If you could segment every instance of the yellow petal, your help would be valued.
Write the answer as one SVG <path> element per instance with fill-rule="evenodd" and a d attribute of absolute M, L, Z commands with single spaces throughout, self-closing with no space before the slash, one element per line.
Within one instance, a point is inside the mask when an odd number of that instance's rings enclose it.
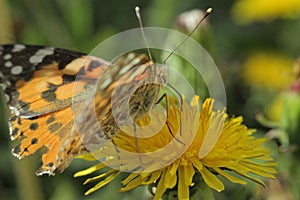
<path fill-rule="evenodd" d="M 179 164 L 180 163 L 176 160 L 177 161 L 173 161 L 175 162 L 167 168 L 169 168 L 168 171 L 169 174 L 172 175 L 176 174 Z"/>
<path fill-rule="evenodd" d="M 166 171 L 163 171 L 160 179 L 157 186 L 154 198 L 152 199 L 155 200 L 159 200 L 162 196 L 164 192 L 165 192 L 167 188 L 165 187 L 165 183 L 164 185 Z"/>
<path fill-rule="evenodd" d="M 238 174 L 239 174 L 244 177 L 251 180 L 252 181 L 253 181 L 263 186 L 264 187 L 265 187 L 265 183 L 259 179 L 257 178 L 255 178 L 249 175 L 247 170 L 246 170 L 242 167 L 237 167 L 233 169 L 232 170 Z"/>
<path fill-rule="evenodd" d="M 116 171 L 118 170 L 112 169 L 108 171 L 97 176 L 87 179 L 84 183 L 85 184 L 98 180 L 111 175 L 112 174 L 113 174 L 119 171 Z"/>
<path fill-rule="evenodd" d="M 234 176 L 233 176 L 225 171 L 218 168 L 212 168 L 221 175 L 226 178 L 230 181 L 234 183 L 238 183 L 244 185 L 248 184 L 247 183 L 247 182 Z"/>
<path fill-rule="evenodd" d="M 203 165 L 198 159 L 194 159 L 193 162 L 194 168 L 195 166 L 200 173 L 201 169 L 202 171 Z"/>
<path fill-rule="evenodd" d="M 132 189 L 137 187 L 141 185 L 143 185 L 143 181 L 141 177 L 139 176 L 138 176 L 135 178 L 130 180 L 127 185 L 119 190 L 120 192 L 124 192 Z"/>
<path fill-rule="evenodd" d="M 199 158 L 204 158 L 215 146 L 215 145 L 218 141 L 223 129 L 225 119 L 224 116 L 225 115 L 224 111 L 220 112 L 216 112 L 212 114 L 212 119 L 206 134 L 205 135 L 203 142 L 199 151 Z"/>
<path fill-rule="evenodd" d="M 217 177 L 204 167 L 203 167 L 201 171 L 200 172 L 206 184 L 213 189 L 214 189 L 219 192 L 223 190 L 224 190 L 224 185 Z"/>
<path fill-rule="evenodd" d="M 147 180 L 145 181 L 143 178 L 143 184 L 146 185 L 154 183 L 161 175 L 161 170 L 157 170 L 157 171 L 150 173 L 149 176 L 150 178 Z"/>
<path fill-rule="evenodd" d="M 197 107 L 199 105 L 199 101 L 200 97 L 198 96 L 194 96 L 190 104 L 192 107 Z"/>
<path fill-rule="evenodd" d="M 104 164 L 100 163 L 98 164 L 93 166 L 89 168 L 78 172 L 74 174 L 74 177 L 78 177 L 87 175 L 99 170 L 106 167 Z"/>
<path fill-rule="evenodd" d="M 189 198 L 189 185 L 187 185 L 185 180 L 186 178 L 185 169 L 184 171 L 185 167 L 181 166 L 179 166 L 178 171 L 178 198 L 182 200 L 188 200 Z"/>
<path fill-rule="evenodd" d="M 127 178 L 120 182 L 124 185 L 127 185 L 129 182 L 139 176 L 141 174 L 133 173 L 128 176 L 127 177 Z"/>
<path fill-rule="evenodd" d="M 109 176 L 104 180 L 95 185 L 94 187 L 88 190 L 85 194 L 86 195 L 88 195 L 92 193 L 93 192 L 94 192 L 107 184 L 111 181 L 117 176 L 121 173 L 120 172 L 116 172 L 114 173 Z"/>
<path fill-rule="evenodd" d="M 195 171 L 192 165 L 190 164 L 186 165 L 188 166 L 184 166 L 184 172 L 185 180 L 185 184 L 189 186 L 192 184 L 192 180 L 195 173 Z"/>
<path fill-rule="evenodd" d="M 90 161 L 98 160 L 97 159 L 95 156 L 92 155 L 94 154 L 84 154 L 76 156 L 76 158 L 82 159 Z"/>
<path fill-rule="evenodd" d="M 167 171 L 166 174 L 165 181 L 164 183 L 166 188 L 172 188 L 176 185 L 177 181 L 177 175 L 176 173 L 172 173 L 172 166 L 173 165 L 169 166 Z"/>
<path fill-rule="evenodd" d="M 249 172 L 250 172 L 257 175 L 268 178 L 274 178 L 274 176 L 273 174 L 277 173 L 276 172 L 276 170 L 272 168 L 261 166 L 260 164 L 254 163 L 248 163 L 242 162 L 241 165 L 245 167 L 248 171 Z"/>

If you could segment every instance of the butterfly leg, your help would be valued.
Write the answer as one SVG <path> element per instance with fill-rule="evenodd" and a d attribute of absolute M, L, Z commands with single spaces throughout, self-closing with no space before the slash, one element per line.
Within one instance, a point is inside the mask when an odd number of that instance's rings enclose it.
<path fill-rule="evenodd" d="M 142 168 L 143 166 L 143 162 L 141 157 L 140 154 L 139 146 L 138 141 L 137 130 L 136 123 L 133 123 L 134 132 L 135 142 L 136 148 L 136 152 L 138 155 L 139 161 L 141 165 Z"/>
<path fill-rule="evenodd" d="M 118 161 L 119 160 L 121 160 L 120 153 L 120 151 L 113 138 L 112 140 L 111 140 L 117 154 Z"/>

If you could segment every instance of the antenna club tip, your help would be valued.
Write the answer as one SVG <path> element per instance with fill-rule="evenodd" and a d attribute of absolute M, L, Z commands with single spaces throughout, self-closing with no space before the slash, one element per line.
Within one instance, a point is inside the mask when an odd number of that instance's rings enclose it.
<path fill-rule="evenodd" d="M 140 11 L 140 7 L 138 6 L 136 6 L 135 9 L 136 12 L 139 12 Z"/>
<path fill-rule="evenodd" d="M 208 8 L 206 11 L 206 13 L 210 13 L 214 10 L 212 8 Z"/>

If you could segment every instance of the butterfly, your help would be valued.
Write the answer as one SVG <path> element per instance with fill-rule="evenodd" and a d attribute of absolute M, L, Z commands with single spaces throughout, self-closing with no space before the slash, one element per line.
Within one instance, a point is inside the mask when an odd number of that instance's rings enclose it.
<path fill-rule="evenodd" d="M 161 85 L 166 83 L 167 72 L 165 68 L 156 67 L 146 54 L 127 53 L 111 62 L 79 52 L 59 48 L 18 44 L 9 44 L 0 46 L 0 85 L 4 91 L 7 103 L 11 111 L 11 116 L 9 120 L 10 136 L 12 140 L 22 139 L 21 143 L 12 149 L 12 154 L 21 159 L 30 155 L 41 149 L 46 148 L 42 156 L 42 165 L 36 174 L 40 175 L 45 174 L 54 175 L 63 171 L 67 168 L 75 156 L 99 148 L 114 137 L 120 131 L 119 123 L 125 121 L 128 116 L 124 115 L 124 111 L 128 107 L 129 116 L 135 121 L 140 115 L 148 112 L 155 103 L 159 93 Z"/>

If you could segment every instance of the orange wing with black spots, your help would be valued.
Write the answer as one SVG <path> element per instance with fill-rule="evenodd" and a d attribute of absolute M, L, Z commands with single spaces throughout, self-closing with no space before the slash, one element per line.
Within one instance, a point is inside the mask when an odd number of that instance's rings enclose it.
<path fill-rule="evenodd" d="M 21 159 L 34 153 L 39 149 L 43 147 L 47 147 L 47 150 L 42 158 L 43 164 L 41 168 L 37 172 L 38 175 L 45 174 L 54 174 L 63 171 L 70 163 L 75 155 L 77 155 L 84 151 L 82 144 L 77 132 L 73 131 L 73 123 L 74 121 L 71 107 L 70 106 L 63 109 L 46 114 L 31 118 L 22 118 L 14 115 L 10 118 L 11 136 L 12 140 L 22 137 L 23 139 L 21 143 L 12 149 L 12 154 Z"/>
<path fill-rule="evenodd" d="M 73 128 L 74 119 L 73 118 L 72 101 L 79 102 L 85 99 L 103 71 L 107 68 L 108 64 L 106 61 L 74 51 L 50 47 L 15 44 L 13 45 L 4 45 L 0 46 L 0 85 L 3 89 L 9 106 L 12 112 L 12 116 L 10 119 L 10 134 L 12 140 L 23 138 L 22 142 L 12 150 L 13 154 L 20 159 L 32 154 L 39 149 L 44 146 L 48 148 L 47 152 L 42 156 L 43 164 L 37 174 L 54 174 L 62 171 L 67 167 L 74 156 L 80 153 L 84 150 L 77 132 Z M 76 89 L 74 93 L 74 85 L 76 85 Z"/>

